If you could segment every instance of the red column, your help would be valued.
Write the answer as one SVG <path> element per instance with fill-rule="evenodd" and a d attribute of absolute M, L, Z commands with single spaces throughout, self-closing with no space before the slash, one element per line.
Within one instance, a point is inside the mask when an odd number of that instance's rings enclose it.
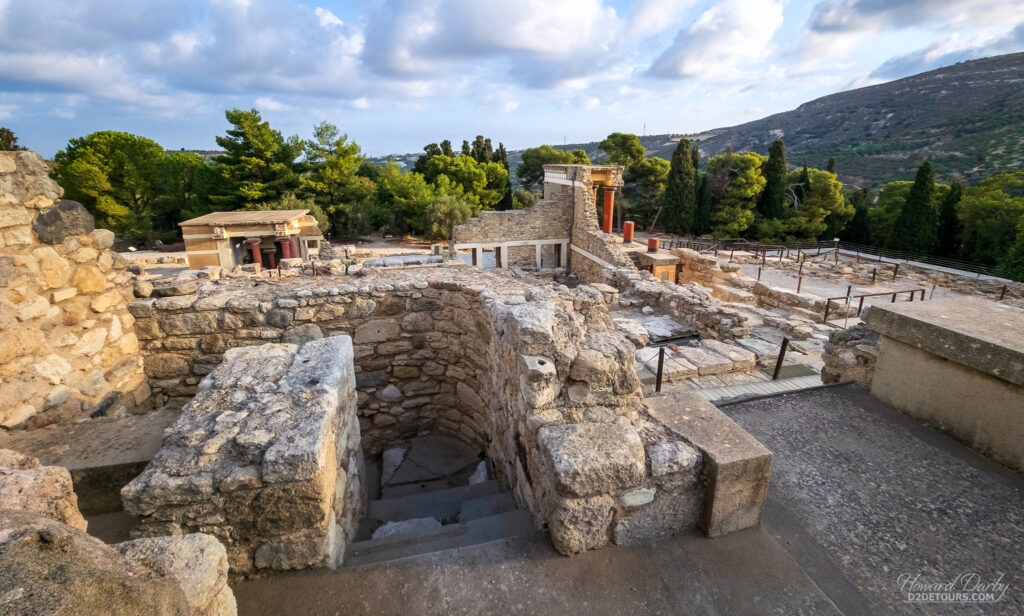
<path fill-rule="evenodd" d="M 251 244 L 251 249 L 253 258 L 253 262 L 262 265 L 262 257 L 260 247 L 261 246 L 260 242 L 255 242 Z"/>
<path fill-rule="evenodd" d="M 623 233 L 624 243 L 631 243 L 633 239 L 634 229 L 634 222 L 630 221 L 626 221 L 623 226 Z"/>
<path fill-rule="evenodd" d="M 602 223 L 602 230 L 606 233 L 611 233 L 612 229 L 612 222 L 614 207 L 614 190 L 604 190 L 604 203 Z"/>
<path fill-rule="evenodd" d="M 648 241 L 648 252 L 658 252 L 659 246 L 659 240 L 655 238 L 650 238 Z"/>
<path fill-rule="evenodd" d="M 289 238 L 284 238 L 280 240 L 282 252 L 282 258 L 285 259 L 291 258 L 292 255 L 291 250 L 291 243 Z"/>

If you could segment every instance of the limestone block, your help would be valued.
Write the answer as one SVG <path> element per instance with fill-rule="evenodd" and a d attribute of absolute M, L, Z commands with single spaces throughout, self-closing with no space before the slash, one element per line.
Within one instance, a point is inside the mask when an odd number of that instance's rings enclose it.
<path fill-rule="evenodd" d="M 115 289 L 111 289 L 93 298 L 92 302 L 90 304 L 91 309 L 98 313 L 103 313 L 120 302 L 122 298 L 119 292 Z"/>
<path fill-rule="evenodd" d="M 699 490 L 695 481 L 692 489 L 678 493 L 670 493 L 659 491 L 656 498 L 650 503 L 617 517 L 613 532 L 614 542 L 618 545 L 627 545 L 649 541 L 658 537 L 669 535 L 695 528 L 697 524 L 702 502 Z"/>
<path fill-rule="evenodd" d="M 83 531 L 88 527 L 79 510 L 69 471 L 63 467 L 53 466 L 42 466 L 36 458 L 25 456 L 11 450 L 0 449 L 0 501 L 5 509 L 19 510 L 43 515 Z"/>
<path fill-rule="evenodd" d="M 200 614 L 191 610 L 176 579 L 164 576 L 137 563 L 129 562 L 110 546 L 78 529 L 33 512 L 0 510 L 0 535 L 5 538 L 3 548 L 0 552 L 0 600 L 5 614 L 73 614 L 83 616 L 98 616 L 110 614 Z"/>
<path fill-rule="evenodd" d="M 609 540 L 608 529 L 612 521 L 615 508 L 615 500 L 609 495 L 599 495 L 588 498 L 564 498 L 558 499 L 548 514 L 548 527 L 553 544 L 559 552 L 569 555 L 605 546 Z"/>
<path fill-rule="evenodd" d="M 51 306 L 45 297 L 36 295 L 19 305 L 16 310 L 16 315 L 19 321 L 25 321 L 41 317 L 47 314 Z"/>
<path fill-rule="evenodd" d="M 545 425 L 538 432 L 538 444 L 552 474 L 551 479 L 559 492 L 571 496 L 582 497 L 626 489 L 637 485 L 642 481 L 645 473 L 645 459 L 643 446 L 639 434 L 626 422 L 622 423 L 601 423 Z"/>
<path fill-rule="evenodd" d="M 191 615 L 228 616 L 236 614 L 232 593 L 229 602 L 220 596 L 227 588 L 228 562 L 226 549 L 214 536 L 201 533 L 193 533 L 188 535 L 137 539 L 112 546 L 131 563 L 136 563 L 176 581 L 182 590 Z"/>
<path fill-rule="evenodd" d="M 109 248 L 113 245 L 115 238 L 115 234 L 107 229 L 95 229 L 90 235 L 94 247 L 98 250 L 105 250 Z"/>
<path fill-rule="evenodd" d="M 72 365 L 59 355 L 51 354 L 42 361 L 33 366 L 38 373 L 55 385 L 60 383 L 64 376 L 72 370 Z"/>
<path fill-rule="evenodd" d="M 30 226 L 25 225 L 23 226 L 10 227 L 3 232 L 3 238 L 5 245 L 9 246 L 26 245 L 32 244 L 33 240 Z"/>
<path fill-rule="evenodd" d="M 702 340 L 702 345 L 716 353 L 733 361 L 733 371 L 745 371 L 754 369 L 756 362 L 756 358 L 755 354 L 739 346 L 712 339 Z"/>
<path fill-rule="evenodd" d="M 33 250 L 32 254 L 38 264 L 40 277 L 48 288 L 56 288 L 66 286 L 71 270 L 71 265 L 63 258 L 52 247 L 46 246 Z"/>
<path fill-rule="evenodd" d="M 194 281 L 175 281 L 169 284 L 158 286 L 153 289 L 153 295 L 157 297 L 166 297 L 188 295 L 195 294 L 198 289 L 198 283 Z"/>
<path fill-rule="evenodd" d="M 685 346 L 687 347 L 679 347 L 675 354 L 680 356 L 687 362 L 696 367 L 699 375 L 702 376 L 718 374 L 732 371 L 734 365 L 732 360 L 706 348 Z"/>
<path fill-rule="evenodd" d="M 651 473 L 654 478 L 673 473 L 693 473 L 697 467 L 699 460 L 699 453 L 692 447 L 682 441 L 669 441 L 660 443 L 654 443 L 647 446 L 646 451 L 651 464 Z"/>
<path fill-rule="evenodd" d="M 98 327 L 87 331 L 82 335 L 77 344 L 74 345 L 69 352 L 70 357 L 92 356 L 101 350 L 107 337 L 107 332 L 106 328 Z"/>
<path fill-rule="evenodd" d="M 145 369 L 146 374 L 152 378 L 169 378 L 177 376 L 183 376 L 189 374 L 189 365 L 185 358 L 176 354 L 151 354 L 144 357 Z"/>
<path fill-rule="evenodd" d="M 378 342 L 382 342 L 399 337 L 400 333 L 400 328 L 398 324 L 392 321 L 371 321 L 357 328 L 352 339 L 355 344 L 362 344 Z"/>
<path fill-rule="evenodd" d="M 752 436 L 699 394 L 676 394 L 644 400 L 644 405 L 650 416 L 700 451 L 706 488 L 699 522 L 706 535 L 714 537 L 757 525 L 767 491 L 771 465 L 771 453 Z"/>
<path fill-rule="evenodd" d="M 75 271 L 72 278 L 71 283 L 79 292 L 84 294 L 99 293 L 105 290 L 107 283 L 106 278 L 102 271 L 94 264 L 82 264 Z"/>
<path fill-rule="evenodd" d="M 20 208 L 5 208 L 0 210 L 0 228 L 5 228 L 15 226 L 29 225 L 33 221 L 27 210 Z"/>

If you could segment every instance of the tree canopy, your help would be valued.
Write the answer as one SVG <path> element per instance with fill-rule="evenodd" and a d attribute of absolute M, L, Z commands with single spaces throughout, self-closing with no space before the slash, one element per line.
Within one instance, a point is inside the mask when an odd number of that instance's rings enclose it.
<path fill-rule="evenodd" d="M 599 148 L 607 154 L 606 162 L 610 164 L 627 166 L 642 160 L 645 154 L 645 149 L 641 144 L 638 137 L 634 134 L 614 132 L 610 134 L 599 143 Z"/>
<path fill-rule="evenodd" d="M 522 153 L 521 160 L 516 172 L 524 188 L 530 189 L 540 183 L 543 179 L 543 166 L 547 164 L 590 164 L 590 160 L 584 150 L 575 150 L 571 152 L 556 149 L 549 145 L 543 145 L 538 147 L 525 149 Z"/>

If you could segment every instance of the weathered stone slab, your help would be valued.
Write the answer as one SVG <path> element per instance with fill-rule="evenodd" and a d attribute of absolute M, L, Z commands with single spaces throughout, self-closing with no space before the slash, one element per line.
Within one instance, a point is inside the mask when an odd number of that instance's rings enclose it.
<path fill-rule="evenodd" d="M 56 205 L 41 212 L 35 219 L 32 226 L 40 241 L 49 244 L 60 244 L 68 237 L 87 234 L 94 230 L 94 220 L 82 204 L 75 201 L 61 200 Z"/>
<path fill-rule="evenodd" d="M 740 338 L 733 341 L 739 346 L 755 354 L 758 363 L 763 366 L 774 365 L 778 357 L 781 345 L 758 338 Z"/>
<path fill-rule="evenodd" d="M 706 348 L 698 347 L 680 346 L 675 354 L 682 357 L 688 363 L 696 367 L 698 374 L 702 376 L 718 374 L 732 371 L 734 365 L 732 360 Z"/>
<path fill-rule="evenodd" d="M 538 441 L 543 454 L 553 470 L 557 489 L 567 495 L 583 497 L 625 489 L 638 484 L 642 481 L 645 473 L 645 461 L 643 445 L 637 432 L 627 423 L 588 423 L 543 426 L 538 433 Z"/>
<path fill-rule="evenodd" d="M 767 491 L 771 465 L 771 452 L 753 437 L 703 397 L 695 394 L 676 394 L 645 399 L 644 405 L 650 416 L 701 451 L 705 478 L 707 482 L 700 522 L 705 533 L 711 537 L 718 536 L 757 525 Z"/>
<path fill-rule="evenodd" d="M 67 469 L 56 466 L 42 466 L 37 459 L 22 455 L 12 450 L 0 449 L 0 508 L 20 510 L 51 518 L 83 531 L 88 527 L 77 506 L 77 498 L 73 490 L 71 477 Z"/>
<path fill-rule="evenodd" d="M 717 340 L 711 339 L 702 340 L 702 346 L 706 347 L 710 350 L 729 359 L 733 362 L 733 370 L 738 371 L 744 371 L 753 369 L 756 364 L 756 355 L 752 352 L 743 348 Z"/>

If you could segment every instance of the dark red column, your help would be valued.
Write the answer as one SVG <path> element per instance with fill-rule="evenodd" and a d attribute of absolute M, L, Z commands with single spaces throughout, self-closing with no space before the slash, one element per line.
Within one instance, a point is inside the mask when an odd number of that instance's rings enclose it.
<path fill-rule="evenodd" d="M 613 221 L 612 223 L 614 208 L 614 190 L 606 190 L 603 192 L 604 196 L 604 203 L 602 223 L 602 230 L 606 233 L 611 233 Z"/>

